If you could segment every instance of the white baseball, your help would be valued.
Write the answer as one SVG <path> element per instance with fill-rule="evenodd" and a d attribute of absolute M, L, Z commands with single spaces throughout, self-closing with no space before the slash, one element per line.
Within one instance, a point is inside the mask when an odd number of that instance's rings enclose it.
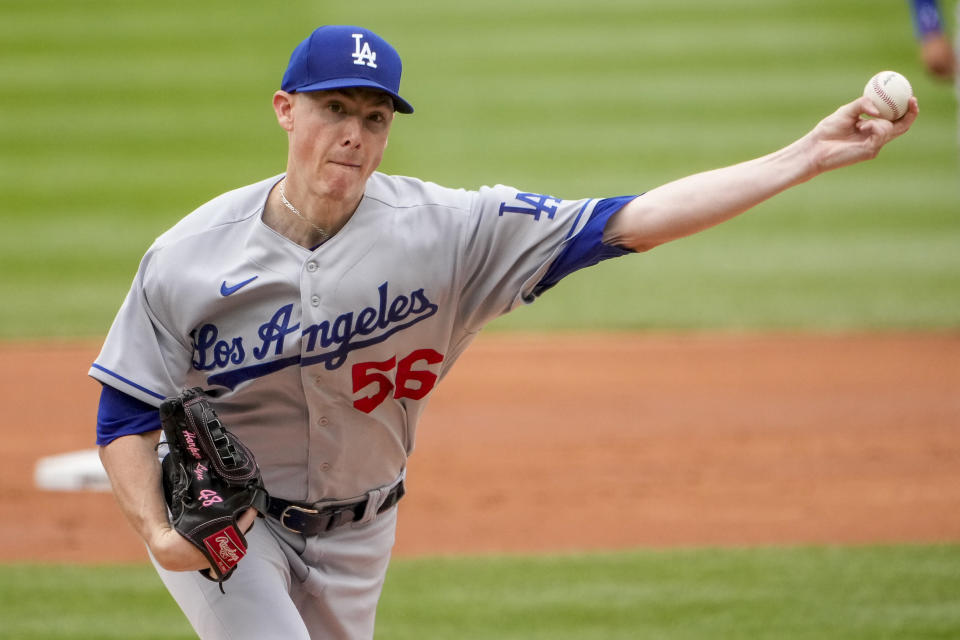
<path fill-rule="evenodd" d="M 884 119 L 894 121 L 904 116 L 907 112 L 909 99 L 913 96 L 911 84 L 903 75 L 894 71 L 883 71 L 873 76 L 867 83 L 864 89 L 864 95 L 870 98 Z"/>

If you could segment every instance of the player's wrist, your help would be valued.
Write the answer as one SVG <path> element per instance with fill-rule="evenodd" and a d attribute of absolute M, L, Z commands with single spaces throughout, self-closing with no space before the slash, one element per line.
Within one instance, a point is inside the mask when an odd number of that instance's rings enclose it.
<path fill-rule="evenodd" d="M 166 526 L 157 529 L 148 544 L 151 553 L 156 561 L 162 568 L 172 571 L 187 571 L 209 569 L 209 564 L 203 554 L 186 539 L 170 526 Z"/>
<path fill-rule="evenodd" d="M 820 135 L 816 129 L 783 148 L 760 160 L 775 163 L 780 189 L 796 185 L 811 179 L 825 171 L 825 163 L 819 152 L 818 140 Z"/>
<path fill-rule="evenodd" d="M 824 164 L 823 159 L 818 152 L 818 147 L 816 139 L 812 133 L 803 137 L 791 146 L 794 157 L 793 161 L 796 168 L 796 178 L 794 184 L 798 184 L 804 182 L 813 178 L 827 170 Z"/>

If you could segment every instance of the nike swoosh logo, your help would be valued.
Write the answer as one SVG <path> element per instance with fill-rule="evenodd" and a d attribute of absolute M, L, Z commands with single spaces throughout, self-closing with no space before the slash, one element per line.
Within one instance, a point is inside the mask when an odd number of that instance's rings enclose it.
<path fill-rule="evenodd" d="M 226 297 L 236 292 L 245 286 L 256 280 L 258 276 L 254 276 L 249 279 L 232 286 L 228 286 L 226 281 L 222 282 L 220 290 L 220 294 L 225 297 Z"/>

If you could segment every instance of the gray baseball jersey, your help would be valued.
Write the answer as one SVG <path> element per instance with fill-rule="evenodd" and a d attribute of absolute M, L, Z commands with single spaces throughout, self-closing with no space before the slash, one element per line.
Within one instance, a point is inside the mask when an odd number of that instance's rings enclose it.
<path fill-rule="evenodd" d="M 185 387 L 199 386 L 214 391 L 216 409 L 226 424 L 254 451 L 270 495 L 307 502 L 353 497 L 393 482 L 402 473 L 414 446 L 417 423 L 434 388 L 486 322 L 534 298 L 557 257 L 591 223 L 598 229 L 616 207 L 597 217 L 598 200 L 564 200 L 502 186 L 471 191 L 450 189 L 415 179 L 374 173 L 357 211 L 333 238 L 310 251 L 267 227 L 260 218 L 267 196 L 281 175 L 229 192 L 205 204 L 157 239 L 143 259 L 131 289 L 89 374 L 100 381 L 153 406 Z M 626 251 L 600 245 L 598 240 L 584 244 L 563 269 L 568 271 Z"/>

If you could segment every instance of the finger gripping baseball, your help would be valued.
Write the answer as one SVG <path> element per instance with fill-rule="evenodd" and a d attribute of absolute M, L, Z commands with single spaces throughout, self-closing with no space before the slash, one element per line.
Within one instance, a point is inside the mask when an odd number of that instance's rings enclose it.
<path fill-rule="evenodd" d="M 204 576 L 221 583 L 230 577 L 247 550 L 246 540 L 238 524 L 238 516 L 251 507 L 265 512 L 267 495 L 261 479 L 259 468 L 251 451 L 223 425 L 200 388 L 192 388 L 165 400 L 160 407 L 160 419 L 169 451 L 162 461 L 163 490 L 173 528 L 202 552 L 210 564 L 212 572 L 200 571 Z"/>

